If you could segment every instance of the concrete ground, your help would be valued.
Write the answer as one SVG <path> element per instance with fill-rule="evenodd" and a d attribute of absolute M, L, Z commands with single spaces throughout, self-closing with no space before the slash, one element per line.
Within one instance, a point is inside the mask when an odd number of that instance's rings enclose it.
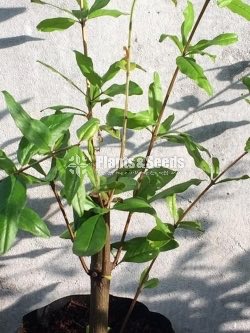
<path fill-rule="evenodd" d="M 201 235 L 181 231 L 178 236 L 180 247 L 174 251 L 163 254 L 153 270 L 153 275 L 160 278 L 161 284 L 157 289 L 144 292 L 141 299 L 150 309 L 160 312 L 170 318 L 177 333 L 250 332 L 250 263 L 249 259 L 250 183 L 241 181 L 217 186 L 190 213 L 189 219 L 202 220 L 206 232 Z M 249 23 L 225 10 L 219 9 L 213 0 L 197 32 L 195 39 L 211 38 L 223 32 L 236 32 L 239 36 L 239 42 L 229 47 L 211 49 L 217 56 L 216 63 L 199 59 L 214 87 L 214 95 L 210 98 L 180 74 L 166 112 L 176 114 L 175 128 L 181 127 L 218 157 L 224 167 L 241 153 L 250 131 L 249 105 L 244 99 L 248 93 L 241 83 L 241 78 L 250 72 L 249 48 Z M 0 17 L 0 90 L 9 90 L 33 117 L 40 117 L 39 110 L 51 105 L 60 104 L 82 106 L 81 96 L 64 82 L 36 63 L 37 59 L 50 63 L 81 84 L 83 80 L 74 62 L 73 49 L 81 50 L 82 46 L 79 28 L 75 27 L 61 33 L 46 34 L 37 32 L 35 27 L 42 19 L 59 15 L 53 9 L 31 4 L 25 0 L 1 0 Z M 89 292 L 89 281 L 80 268 L 78 260 L 71 252 L 71 244 L 57 237 L 64 229 L 62 218 L 48 187 L 33 187 L 29 192 L 30 204 L 48 223 L 53 236 L 47 240 L 20 234 L 12 250 L 0 258 L 0 333 L 14 333 L 25 313 L 65 295 Z M 159 45 L 158 40 L 161 33 L 175 34 L 179 31 L 182 18 L 180 9 L 186 1 L 180 1 L 179 8 L 175 9 L 170 0 L 150 1 L 138 1 L 133 36 L 133 57 L 147 72 L 138 71 L 132 74 L 134 80 L 144 88 L 144 97 L 132 97 L 130 103 L 131 110 L 142 110 L 147 108 L 147 88 L 152 79 L 152 74 L 156 70 L 160 73 L 165 90 L 175 67 L 176 48 L 168 41 Z M 96 70 L 102 73 L 115 61 L 123 57 L 123 47 L 126 43 L 127 17 L 117 19 L 101 18 L 88 23 L 89 52 L 94 61 Z M 115 271 L 112 282 L 112 294 L 132 297 L 141 271 L 144 266 L 139 267 L 133 264 L 122 264 Z M 0 102 L 0 146 L 15 160 L 20 133 L 15 127 L 2 98 Z M 184 158 L 185 168 L 179 171 L 178 182 L 193 177 L 205 177 L 194 168 L 192 161 L 181 147 L 170 148 L 162 141 L 154 151 L 154 156 Z M 128 154 L 143 154 L 149 138 L 147 134 L 129 134 Z M 130 237 L 147 231 L 153 225 L 148 216 L 138 214 L 134 216 Z M 101 154 L 109 156 L 119 155 L 117 142 L 105 139 Z M 250 172 L 248 156 L 229 172 L 230 176 L 241 175 Z M 203 188 L 204 184 L 179 197 L 179 203 L 185 208 Z M 123 223 L 120 215 L 114 214 L 112 229 L 117 240 Z M 131 1 L 113 0 L 110 6 L 128 11 Z M 164 201 L 155 204 L 162 218 L 167 221 L 168 217 Z M 122 96 L 117 98 L 114 105 L 122 106 L 125 100 Z M 108 106 L 97 111 L 104 118 Z M 73 6 L 75 1 L 62 1 L 62 4 Z M 197 12 L 203 1 L 195 0 Z M 117 81 L 124 82 L 125 78 L 122 74 Z M 77 120 L 74 125 L 75 129 L 79 127 Z"/>

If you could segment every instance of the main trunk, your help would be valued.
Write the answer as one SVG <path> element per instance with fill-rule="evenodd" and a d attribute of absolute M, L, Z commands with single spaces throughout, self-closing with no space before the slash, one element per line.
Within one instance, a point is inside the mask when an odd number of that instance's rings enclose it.
<path fill-rule="evenodd" d="M 105 218 L 107 229 L 107 233 L 108 235 L 105 247 L 101 252 L 95 255 L 91 259 L 91 287 L 90 310 L 90 317 L 89 321 L 90 329 L 90 333 L 107 333 L 108 329 L 108 322 L 109 302 L 110 282 L 109 278 L 111 274 L 110 252 L 109 219 L 110 217 L 108 213 Z"/>

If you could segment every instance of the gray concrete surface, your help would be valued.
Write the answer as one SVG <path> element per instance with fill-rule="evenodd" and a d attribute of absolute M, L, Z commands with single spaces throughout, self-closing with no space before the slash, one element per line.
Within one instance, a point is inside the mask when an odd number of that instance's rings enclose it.
<path fill-rule="evenodd" d="M 250 313 L 249 278 L 250 274 L 249 245 L 250 228 L 249 199 L 250 182 L 221 185 L 213 190 L 198 204 L 189 217 L 203 221 L 206 232 L 201 235 L 184 232 L 179 233 L 180 248 L 161 256 L 152 274 L 162 280 L 157 290 L 145 291 L 141 298 L 152 310 L 160 312 L 169 317 L 177 333 L 250 332 Z M 214 97 L 209 98 L 191 82 L 180 75 L 166 112 L 176 114 L 176 125 L 181 126 L 222 160 L 223 167 L 240 154 L 250 131 L 249 120 L 250 109 L 242 95 L 247 93 L 240 81 L 241 77 L 249 73 L 249 23 L 227 11 L 218 9 L 213 0 L 194 39 L 213 37 L 222 32 L 236 32 L 239 36 L 239 42 L 231 47 L 213 49 L 218 56 L 215 64 L 200 58 L 215 89 Z M 35 26 L 44 18 L 56 16 L 57 12 L 42 6 L 32 5 L 27 0 L 0 0 L 0 89 L 10 91 L 34 117 L 40 117 L 39 110 L 54 104 L 82 105 L 81 96 L 69 86 L 36 63 L 37 59 L 50 63 L 68 75 L 80 84 L 83 80 L 74 62 L 73 49 L 81 50 L 80 30 L 75 27 L 63 33 L 44 34 L 36 31 Z M 29 192 L 30 203 L 47 221 L 53 235 L 49 241 L 20 234 L 13 249 L 0 259 L 0 333 L 13 333 L 20 323 L 22 315 L 35 308 L 65 295 L 89 292 L 88 278 L 82 272 L 76 257 L 72 256 L 70 243 L 59 239 L 58 235 L 64 230 L 63 222 L 50 190 L 46 187 L 34 187 Z M 135 31 L 133 37 L 133 53 L 135 61 L 141 64 L 148 72 L 133 72 L 133 80 L 139 82 L 146 92 L 154 71 L 159 71 L 165 89 L 173 73 L 176 51 L 169 41 L 159 45 L 158 40 L 161 33 L 175 33 L 179 31 L 182 16 L 180 10 L 176 10 L 169 0 L 139 1 L 135 21 Z M 88 29 L 90 54 L 94 59 L 96 70 L 102 73 L 111 63 L 123 57 L 123 47 L 126 43 L 127 18 L 123 17 L 118 20 L 103 18 L 90 22 Z M 119 266 L 115 272 L 112 283 L 112 293 L 125 296 L 132 296 L 142 267 L 125 264 Z M 9 115 L 1 97 L 0 102 L 0 146 L 15 159 L 19 133 Z M 178 181 L 185 180 L 193 176 L 203 176 L 193 167 L 193 163 L 181 147 L 170 148 L 162 141 L 154 151 L 154 156 L 176 156 L 184 158 L 185 168 L 179 172 Z M 144 152 L 149 135 L 139 133 L 130 136 L 127 154 Z M 137 214 L 134 218 L 130 236 L 141 234 L 153 226 L 152 220 L 148 216 Z M 131 110 L 146 110 L 147 100 L 146 93 L 143 97 L 131 98 L 130 105 Z M 249 172 L 249 156 L 230 171 L 230 176 Z M 201 191 L 202 185 L 200 189 L 193 189 L 178 199 L 183 208 Z M 118 143 L 105 140 L 109 144 L 102 148 L 101 154 L 118 155 Z M 113 232 L 116 240 L 123 224 L 121 217 L 114 213 Z M 116 0 L 109 6 L 128 10 L 130 1 Z M 156 206 L 165 222 L 168 218 L 164 202 L 158 202 Z M 104 119 L 108 106 L 97 111 Z M 123 105 L 123 97 L 118 97 L 114 105 Z M 194 0 L 197 10 L 202 6 L 202 0 Z M 74 1 L 63 1 L 59 3 L 73 5 Z M 121 75 L 117 81 L 122 82 L 125 78 Z M 180 9 L 186 1 L 180 1 Z M 75 122 L 74 129 L 79 125 Z"/>

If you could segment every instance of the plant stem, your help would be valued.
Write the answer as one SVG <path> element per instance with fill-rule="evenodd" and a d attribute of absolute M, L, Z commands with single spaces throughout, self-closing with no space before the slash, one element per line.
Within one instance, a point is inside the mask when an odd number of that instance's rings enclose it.
<path fill-rule="evenodd" d="M 62 203 L 61 199 L 56 189 L 55 183 L 53 182 L 54 181 L 50 182 L 50 185 L 55 197 L 61 212 L 65 221 L 68 231 L 70 235 L 71 241 L 74 242 L 74 234 L 73 232 L 69 221 L 65 210 Z M 79 259 L 84 270 L 87 274 L 89 274 L 89 270 L 85 262 L 84 258 L 80 257 L 79 258 Z"/>
<path fill-rule="evenodd" d="M 22 168 L 15 172 L 17 174 L 19 174 L 37 165 L 50 158 L 55 156 L 56 155 L 60 153 L 68 150 L 74 147 L 76 147 L 80 145 L 80 143 L 78 143 L 73 145 L 57 150 L 52 152 L 48 155 L 41 159 L 27 166 Z"/>
<path fill-rule="evenodd" d="M 216 185 L 217 181 L 229 170 L 245 156 L 249 153 L 248 152 L 244 152 L 219 174 L 215 179 L 211 181 L 207 187 L 201 192 L 193 202 L 185 211 L 175 225 L 175 230 L 178 226 L 178 224 L 182 222 L 184 218 L 188 213 L 213 186 Z M 139 296 L 143 289 L 143 285 L 151 270 L 155 262 L 159 255 L 157 257 L 152 260 L 144 276 L 144 278 L 140 283 L 138 287 L 133 300 L 131 304 L 128 312 L 123 323 L 120 333 L 123 333 L 129 318 L 133 310 L 137 300 Z"/>
<path fill-rule="evenodd" d="M 119 162 L 118 168 L 119 170 L 122 166 L 125 152 L 126 148 L 127 130 L 128 115 L 129 103 L 129 87 L 130 83 L 131 63 L 131 50 L 132 38 L 133 22 L 133 18 L 135 9 L 136 1 L 138 0 L 133 0 L 132 5 L 130 12 L 129 28 L 128 37 L 128 44 L 126 50 L 126 59 L 127 63 L 126 72 L 125 95 L 125 96 L 124 119 L 122 131 L 121 145 L 120 149 Z M 110 207 L 115 191 L 116 190 L 112 190 L 109 196 L 108 203 L 107 207 Z M 117 175 L 117 179 L 118 181 L 118 177 Z"/>
<path fill-rule="evenodd" d="M 173 89 L 180 69 L 176 67 L 165 96 L 161 110 L 161 111 L 158 117 L 157 123 L 152 133 L 151 138 L 146 155 L 145 160 L 145 164 L 144 168 L 141 173 L 138 180 L 138 184 L 140 184 L 145 174 L 145 171 L 147 167 L 147 161 L 150 156 L 157 138 L 158 133 L 161 125 L 162 118 L 165 112 L 166 107 Z M 182 53 L 184 56 L 192 40 L 194 35 L 205 12 L 207 7 L 211 0 L 206 0 L 197 19 Z M 125 225 L 121 240 L 121 245 L 116 254 L 113 264 L 113 269 L 115 268 L 119 260 L 122 250 L 123 244 L 125 240 L 128 230 L 131 221 L 132 213 L 129 213 Z"/>
<path fill-rule="evenodd" d="M 151 262 L 145 274 L 143 279 L 142 280 L 139 284 L 132 302 L 131 303 L 130 307 L 127 313 L 121 328 L 120 333 L 124 333 L 125 331 L 126 326 L 133 310 L 135 306 L 139 296 L 141 293 L 143 289 L 143 286 L 146 281 L 153 266 L 157 258 L 156 256 Z"/>

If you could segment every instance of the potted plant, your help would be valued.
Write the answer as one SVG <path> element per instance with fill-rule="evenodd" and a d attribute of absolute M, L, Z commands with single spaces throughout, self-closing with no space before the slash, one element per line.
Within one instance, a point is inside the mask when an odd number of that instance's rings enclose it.
<path fill-rule="evenodd" d="M 250 138 L 238 156 L 222 171 L 220 167 L 220 161 L 188 134 L 173 129 L 175 116 L 166 114 L 169 98 L 173 91 L 177 77 L 180 72 L 192 80 L 210 96 L 213 92 L 213 88 L 197 60 L 198 56 L 216 57 L 206 51 L 212 46 L 226 46 L 238 41 L 235 33 L 222 33 L 207 40 L 196 41 L 196 33 L 208 7 L 212 5 L 210 0 L 205 0 L 199 15 L 195 18 L 194 5 L 189 0 L 184 11 L 184 18 L 180 36 L 164 34 L 160 37 L 160 42 L 170 39 L 177 47 L 179 54 L 175 61 L 177 65 L 165 94 L 162 88 L 159 73 L 155 73 L 148 91 L 147 111 L 129 112 L 129 97 L 143 94 L 141 87 L 131 79 L 134 70 L 145 70 L 133 61 L 132 48 L 133 20 L 136 7 L 144 5 L 136 0 L 131 0 L 131 12 L 126 13 L 107 7 L 111 0 L 79 0 L 73 1 L 77 7 L 71 10 L 40 0 L 31 0 L 32 3 L 54 7 L 62 12 L 62 16 L 43 20 L 37 27 L 40 32 L 62 31 L 75 25 L 79 26 L 83 47 L 82 51 L 74 51 L 76 63 L 85 81 L 84 89 L 53 67 L 43 62 L 39 62 L 75 88 L 83 97 L 85 105 L 82 110 L 73 106 L 58 105 L 49 107 L 53 113 L 38 120 L 31 117 L 8 91 L 2 91 L 10 113 L 22 135 L 17 153 L 20 168 L 1 149 L 0 154 L 0 167 L 7 175 L 0 181 L 0 253 L 5 254 L 14 243 L 18 230 L 23 230 L 36 236 L 47 237 L 50 233 L 44 221 L 28 206 L 26 192 L 30 185 L 48 184 L 53 192 L 67 228 L 61 237 L 73 241 L 73 255 L 79 256 L 79 262 L 91 284 L 90 296 L 69 296 L 41 310 L 33 312 L 24 318 L 23 332 L 87 332 L 94 333 L 119 332 L 174 332 L 170 322 L 159 314 L 150 313 L 147 308 L 137 301 L 143 289 L 157 287 L 159 279 L 150 277 L 151 270 L 162 252 L 174 250 L 179 246 L 174 234 L 179 228 L 202 232 L 201 222 L 188 220 L 188 213 L 208 191 L 223 182 L 248 179 L 247 175 L 240 175 L 235 178 L 227 178 L 226 173 L 250 152 Z M 88 21 L 103 16 L 118 17 L 122 15 L 129 15 L 128 44 L 124 49 L 124 57 L 116 61 L 101 75 L 95 71 L 86 36 Z M 160 141 L 183 145 L 193 160 L 195 166 L 203 171 L 205 179 L 189 179 L 182 183 L 170 184 L 179 172 L 164 165 L 155 166 L 151 156 L 153 148 Z M 113 270 L 122 262 L 150 263 L 142 272 L 134 300 L 118 298 L 110 295 L 110 284 Z M 99 147 L 105 144 L 101 141 L 104 132 L 120 142 L 120 154 L 115 170 L 110 174 L 103 175 L 98 168 Z M 145 157 L 138 157 L 136 152 L 131 160 L 126 157 L 126 146 L 128 139 L 128 131 L 149 131 L 150 140 Z M 144 236 L 129 238 L 132 216 L 138 213 L 146 214 L 156 223 L 151 230 L 146 230 Z M 218 5 L 226 8 L 248 20 L 250 19 L 250 6 L 240 0 L 218 0 Z M 114 210 L 128 213 L 123 232 L 118 242 L 113 242 L 112 225 L 112 214 Z M 204 190 L 184 209 L 178 206 L 177 195 L 186 192 L 190 187 L 202 185 Z M 117 95 L 125 95 L 124 107 L 111 107 L 106 116 L 106 123 L 101 123 L 96 110 L 113 101 Z M 153 203 L 162 199 L 166 200 L 172 219 L 171 224 L 159 218 Z M 75 141 L 71 141 L 70 127 L 74 117 L 80 117 Z M 72 209 L 74 218 L 73 222 L 68 218 L 63 202 L 64 198 Z M 111 82 L 119 72 L 124 72 L 125 83 L 117 84 Z M 250 77 L 243 77 L 243 83 L 250 88 Z M 42 164 L 50 160 L 50 166 L 48 170 Z M 85 257 L 91 257 L 91 265 L 87 265 Z M 29 172 L 33 169 L 41 176 L 35 176 Z M 77 318 L 77 323 L 71 318 Z"/>

